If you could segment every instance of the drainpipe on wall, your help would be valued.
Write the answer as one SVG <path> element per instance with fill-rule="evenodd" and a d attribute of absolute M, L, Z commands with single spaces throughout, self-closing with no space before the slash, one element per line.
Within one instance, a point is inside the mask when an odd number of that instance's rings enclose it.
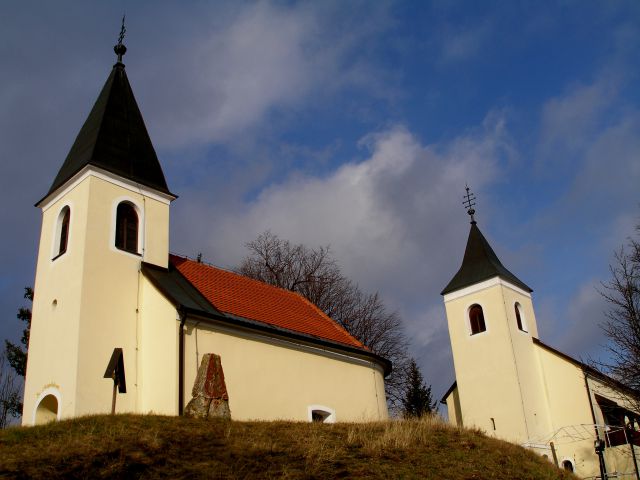
<path fill-rule="evenodd" d="M 183 416 L 184 394 L 184 357 L 185 353 L 184 342 L 185 342 L 184 335 L 184 328 L 186 320 L 186 313 L 180 309 L 178 311 L 180 319 L 179 334 L 179 357 L 178 361 L 179 363 L 178 368 L 179 372 L 178 385 L 178 412 L 179 416 Z"/>

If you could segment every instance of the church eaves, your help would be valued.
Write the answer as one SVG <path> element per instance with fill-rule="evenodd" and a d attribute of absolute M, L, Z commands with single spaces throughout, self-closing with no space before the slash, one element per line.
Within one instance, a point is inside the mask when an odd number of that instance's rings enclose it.
<path fill-rule="evenodd" d="M 168 189 L 164 175 L 127 77 L 124 64 L 118 61 L 114 66 L 101 92 L 47 194 L 47 197 L 89 164 L 158 191 L 175 197 Z"/>
<path fill-rule="evenodd" d="M 505 267 L 504 267 L 491 247 L 477 226 L 476 222 L 472 221 L 462 265 L 458 271 L 441 293 L 443 295 L 492 278 L 498 277 L 528 292 L 532 292 L 531 288 L 521 281 Z"/>

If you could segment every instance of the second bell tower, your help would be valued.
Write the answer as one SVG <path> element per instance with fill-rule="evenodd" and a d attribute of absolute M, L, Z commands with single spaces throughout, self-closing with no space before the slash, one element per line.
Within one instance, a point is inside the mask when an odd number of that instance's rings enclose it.
<path fill-rule="evenodd" d="M 544 386 L 538 374 L 538 362 L 532 340 L 538 335 L 530 288 L 503 265 L 479 229 L 474 217 L 473 200 L 467 187 L 467 208 L 472 221 L 461 267 L 442 292 L 444 299 L 455 369 L 456 381 L 447 401 L 450 414 L 461 425 L 480 428 L 490 434 L 518 443 L 522 443 L 551 428 L 545 403 Z"/>

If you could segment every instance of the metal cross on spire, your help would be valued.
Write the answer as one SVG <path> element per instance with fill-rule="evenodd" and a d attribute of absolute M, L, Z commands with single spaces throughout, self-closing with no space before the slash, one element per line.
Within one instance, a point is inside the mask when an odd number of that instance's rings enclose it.
<path fill-rule="evenodd" d="M 471 224 L 476 224 L 474 217 L 475 211 L 473 208 L 476 204 L 475 202 L 476 198 L 474 194 L 470 192 L 470 189 L 468 185 L 465 185 L 466 195 L 463 196 L 464 200 L 462 203 L 467 208 L 467 212 L 471 218 Z"/>
<path fill-rule="evenodd" d="M 122 20 L 121 30 L 118 38 L 118 42 L 116 46 L 114 46 L 114 51 L 116 54 L 118 63 L 122 63 L 122 58 L 126 51 L 126 47 L 123 43 L 126 31 L 125 22 L 125 15 L 123 15 Z"/>

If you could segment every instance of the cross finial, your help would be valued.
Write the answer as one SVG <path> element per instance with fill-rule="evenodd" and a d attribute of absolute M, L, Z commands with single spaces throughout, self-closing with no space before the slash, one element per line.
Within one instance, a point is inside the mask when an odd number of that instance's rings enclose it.
<path fill-rule="evenodd" d="M 126 47 L 123 43 L 126 31 L 125 22 L 125 15 L 123 15 L 122 20 L 121 30 L 118 38 L 118 42 L 116 46 L 114 46 L 114 51 L 116 54 L 118 63 L 122 63 L 122 58 L 126 51 Z"/>
<path fill-rule="evenodd" d="M 476 224 L 474 217 L 475 211 L 472 207 L 476 205 L 475 202 L 476 198 L 474 194 L 470 192 L 470 189 L 468 185 L 465 185 L 466 195 L 463 196 L 464 201 L 461 203 L 467 208 L 467 212 L 471 218 L 471 224 Z"/>

